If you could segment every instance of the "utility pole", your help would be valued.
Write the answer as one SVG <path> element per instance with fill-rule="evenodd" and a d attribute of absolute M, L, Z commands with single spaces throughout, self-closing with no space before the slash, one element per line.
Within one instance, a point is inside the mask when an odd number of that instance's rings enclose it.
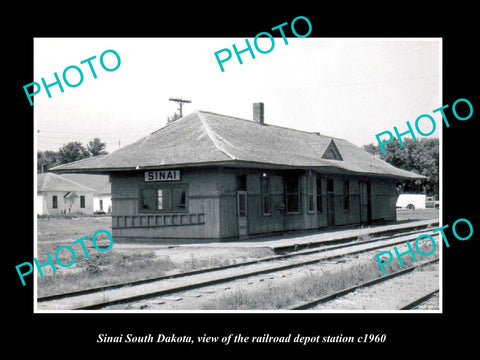
<path fill-rule="evenodd" d="M 173 101 L 178 103 L 179 107 L 178 109 L 180 112 L 180 118 L 183 117 L 182 109 L 183 107 L 183 103 L 191 103 L 191 100 L 187 100 L 180 98 L 169 98 L 169 101 Z"/>

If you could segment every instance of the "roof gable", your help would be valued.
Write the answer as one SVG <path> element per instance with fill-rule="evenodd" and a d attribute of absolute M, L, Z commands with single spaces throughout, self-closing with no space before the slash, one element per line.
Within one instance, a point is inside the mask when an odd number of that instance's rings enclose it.
<path fill-rule="evenodd" d="M 343 159 L 333 139 L 332 139 L 329 144 L 327 148 L 322 156 L 322 159 L 336 160 L 343 161 Z"/>

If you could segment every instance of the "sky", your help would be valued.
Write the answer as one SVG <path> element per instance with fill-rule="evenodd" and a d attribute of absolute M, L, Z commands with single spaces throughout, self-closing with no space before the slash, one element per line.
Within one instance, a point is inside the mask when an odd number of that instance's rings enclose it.
<path fill-rule="evenodd" d="M 79 141 L 85 145 L 96 136 L 106 143 L 108 153 L 133 142 L 166 125 L 168 117 L 177 111 L 178 105 L 168 100 L 172 96 L 193 101 L 183 106 L 183 116 L 199 109 L 252 120 L 252 104 L 259 101 L 265 104 L 265 123 L 313 132 L 345 139 L 358 146 L 376 142 L 375 135 L 386 130 L 393 132 L 394 125 L 401 131 L 407 130 L 406 120 L 414 126 L 416 118 L 423 114 L 430 114 L 441 124 L 440 113 L 433 114 L 432 110 L 441 107 L 441 57 L 441 38 L 288 38 L 288 46 L 281 37 L 276 39 L 272 52 L 263 55 L 256 50 L 251 39 L 255 60 L 247 51 L 241 55 L 244 64 L 239 64 L 232 49 L 232 43 L 240 50 L 245 48 L 245 38 L 34 38 L 34 81 L 40 83 L 43 77 L 47 84 L 55 82 L 54 73 L 61 79 L 65 68 L 74 64 L 83 71 L 84 80 L 78 87 L 68 87 L 62 82 L 64 89 L 63 94 L 56 85 L 50 87 L 52 98 L 48 97 L 44 87 L 34 98 L 34 116 L 37 150 L 58 150 L 62 145 L 72 141 Z M 100 55 L 107 50 L 114 50 L 120 55 L 121 63 L 117 70 L 109 72 L 102 68 L 99 61 Z M 230 49 L 233 58 L 223 63 L 225 71 L 221 71 L 213 53 L 225 48 Z M 110 53 L 104 56 L 106 67 L 114 67 L 117 59 Z M 261 49 L 267 49 L 271 46 L 269 38 L 260 38 L 258 44 Z M 97 76 L 95 80 L 87 64 L 80 61 L 96 56 L 91 62 Z M 68 70 L 69 82 L 74 83 L 80 81 L 75 70 Z M 437 131 L 432 136 L 439 136 L 442 126 L 437 126 Z M 422 127 L 426 133 L 430 128 L 426 123 Z"/>

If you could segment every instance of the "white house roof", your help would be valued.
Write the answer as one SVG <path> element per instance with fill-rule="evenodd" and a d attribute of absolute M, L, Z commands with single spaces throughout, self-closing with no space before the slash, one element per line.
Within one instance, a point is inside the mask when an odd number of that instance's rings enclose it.
<path fill-rule="evenodd" d="M 40 192 L 50 191 L 81 192 L 95 192 L 95 190 L 91 188 L 71 180 L 59 175 L 52 173 L 49 172 L 41 174 L 37 174 L 37 191 Z"/>

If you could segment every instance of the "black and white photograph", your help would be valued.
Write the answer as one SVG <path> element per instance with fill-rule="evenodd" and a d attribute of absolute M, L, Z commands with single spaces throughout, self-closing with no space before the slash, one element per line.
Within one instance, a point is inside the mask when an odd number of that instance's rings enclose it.
<path fill-rule="evenodd" d="M 133 27 L 134 8 L 127 21 L 123 14 L 101 17 L 92 13 L 80 22 L 80 13 L 63 14 L 64 28 L 51 21 L 36 25 L 19 37 L 10 72 L 8 106 L 18 110 L 7 122 L 20 127 L 11 137 L 20 155 L 9 157 L 3 176 L 11 182 L 7 210 L 15 236 L 5 239 L 7 294 L 15 319 L 8 342 L 19 350 L 28 343 L 36 349 L 79 345 L 85 353 L 119 356 L 154 350 L 158 356 L 221 353 L 294 350 L 298 356 L 336 354 L 352 350 L 368 356 L 413 351 L 418 355 L 447 348 L 473 345 L 474 332 L 466 329 L 474 312 L 478 223 L 475 208 L 476 125 L 478 114 L 478 91 L 474 90 L 474 45 L 468 11 L 459 11 L 456 26 L 428 17 L 419 9 L 398 9 L 398 15 L 381 9 L 342 16 L 314 10 L 261 11 L 257 9 L 197 13 L 187 7 L 170 12 L 167 5 L 160 14 L 142 10 Z"/>
<path fill-rule="evenodd" d="M 35 39 L 35 77 L 39 77 L 72 62 L 56 85 L 44 77 L 49 94 L 34 94 L 37 147 L 37 261 L 47 262 L 46 253 L 55 254 L 56 263 L 41 267 L 42 274 L 36 274 L 37 310 L 171 311 L 272 310 L 344 311 L 441 310 L 441 260 L 438 248 L 440 196 L 439 128 L 427 117 L 416 120 L 422 114 L 441 107 L 441 38 L 403 39 L 319 39 L 304 37 L 273 38 L 266 35 L 251 42 L 241 38 L 199 39 L 63 39 L 57 38 Z M 247 49 L 222 51 L 236 53 L 243 63 L 233 59 L 223 63 L 224 72 L 211 52 L 231 44 Z M 108 251 L 96 249 L 93 242 L 112 246 Z M 374 135 L 384 132 L 391 137 L 385 140 Z M 197 53 L 193 65 L 187 54 Z M 61 86 L 62 80 L 79 87 Z M 176 57 L 164 58 L 165 49 Z M 111 234 L 102 233 L 92 236 L 100 228 Z M 258 50 L 273 48 L 267 55 Z M 385 122 L 385 114 L 395 114 Z M 88 235 L 81 243 L 76 239 Z"/>

